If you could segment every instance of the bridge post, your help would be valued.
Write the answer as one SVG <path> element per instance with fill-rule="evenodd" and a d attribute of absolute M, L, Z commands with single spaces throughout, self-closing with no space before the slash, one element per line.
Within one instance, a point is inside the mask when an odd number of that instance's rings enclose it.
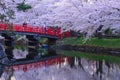
<path fill-rule="evenodd" d="M 48 38 L 48 45 L 52 45 L 56 44 L 56 39 L 50 38 Z"/>
<path fill-rule="evenodd" d="M 38 36 L 32 35 L 26 35 L 26 37 L 28 40 L 28 53 L 27 58 L 32 59 L 33 59 L 38 55 L 39 43 Z"/>
<path fill-rule="evenodd" d="M 5 47 L 5 52 L 7 55 L 9 60 L 12 59 L 13 59 L 13 55 L 14 43 L 14 37 L 11 35 L 5 34 L 7 33 L 2 33 L 3 38 L 4 36 L 5 43 L 4 41 Z"/>
<path fill-rule="evenodd" d="M 48 53 L 51 55 L 56 55 L 56 51 L 55 46 L 52 45 L 56 44 L 56 40 L 58 39 L 48 38 L 48 43 L 47 41 L 48 47 Z"/>

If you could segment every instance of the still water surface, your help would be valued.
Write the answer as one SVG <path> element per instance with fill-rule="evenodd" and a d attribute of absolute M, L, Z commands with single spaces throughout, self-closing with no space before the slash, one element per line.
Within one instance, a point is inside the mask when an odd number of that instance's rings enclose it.
<path fill-rule="evenodd" d="M 106 61 L 103 59 L 99 61 L 89 59 L 82 57 L 70 57 L 70 62 L 65 61 L 61 64 L 55 64 L 50 66 L 46 66 L 38 68 L 33 68 L 29 70 L 25 71 L 21 70 L 18 71 L 14 70 L 5 70 L 1 78 L 0 79 L 1 80 L 120 80 L 120 63 L 118 63 Z"/>

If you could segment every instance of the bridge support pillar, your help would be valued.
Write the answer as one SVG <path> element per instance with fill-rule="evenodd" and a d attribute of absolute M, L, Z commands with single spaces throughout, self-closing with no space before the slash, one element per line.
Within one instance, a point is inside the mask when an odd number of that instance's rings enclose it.
<path fill-rule="evenodd" d="M 4 38 L 5 50 L 6 55 L 7 54 L 9 60 L 12 59 L 13 59 L 13 55 L 14 43 L 14 37 L 5 33 L 2 33 L 2 35 Z"/>
<path fill-rule="evenodd" d="M 30 35 L 26 35 L 26 37 L 28 40 L 28 53 L 27 58 L 32 59 L 33 59 L 38 55 L 39 43 L 38 36 Z"/>
<path fill-rule="evenodd" d="M 56 39 L 48 38 L 48 45 L 52 45 L 56 44 Z"/>
<path fill-rule="evenodd" d="M 55 46 L 52 45 L 56 44 L 56 39 L 48 38 L 48 43 L 47 41 L 48 47 L 48 53 L 51 55 L 56 55 L 56 51 Z"/>

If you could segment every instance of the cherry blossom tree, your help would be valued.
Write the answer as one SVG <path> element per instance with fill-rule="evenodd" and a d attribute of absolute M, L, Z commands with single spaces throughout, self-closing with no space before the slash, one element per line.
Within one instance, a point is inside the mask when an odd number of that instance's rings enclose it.
<path fill-rule="evenodd" d="M 36 26 L 56 26 L 60 27 L 65 30 L 69 30 L 71 29 L 73 30 L 87 33 L 87 35 L 88 37 L 94 34 L 97 29 L 102 25 L 103 26 L 101 30 L 103 31 L 108 28 L 114 29 L 120 31 L 120 4 L 119 0 L 5 0 L 1 0 L 7 8 L 6 7 L 6 11 L 10 9 L 13 11 L 14 11 L 14 15 L 12 19 L 10 19 L 10 22 L 15 23 L 21 24 L 25 22 L 26 22 L 31 25 Z M 19 11 L 16 6 L 19 4 L 17 3 L 21 3 L 24 1 L 26 5 L 27 4 L 28 4 L 32 6 L 32 8 L 24 11 Z M 4 9 L 3 11 L 1 7 L 0 13 L 4 13 Z"/>

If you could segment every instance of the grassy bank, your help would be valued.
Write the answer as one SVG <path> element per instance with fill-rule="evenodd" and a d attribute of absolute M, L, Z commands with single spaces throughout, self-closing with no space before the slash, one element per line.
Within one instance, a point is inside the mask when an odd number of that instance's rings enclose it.
<path fill-rule="evenodd" d="M 81 52 L 78 52 L 74 51 L 76 52 L 72 51 L 62 51 L 61 54 L 69 56 L 74 57 L 87 58 L 93 60 L 101 61 L 104 60 L 109 62 L 120 63 L 120 58 L 115 56 L 104 55 L 92 54 L 85 53 Z"/>
<path fill-rule="evenodd" d="M 85 38 L 66 38 L 59 41 L 63 43 L 61 44 L 65 44 L 78 45 L 84 45 L 97 46 L 111 48 L 120 48 L 120 39 L 101 39 L 95 38 L 91 38 L 86 41 L 86 43 L 83 43 L 84 39 Z"/>

